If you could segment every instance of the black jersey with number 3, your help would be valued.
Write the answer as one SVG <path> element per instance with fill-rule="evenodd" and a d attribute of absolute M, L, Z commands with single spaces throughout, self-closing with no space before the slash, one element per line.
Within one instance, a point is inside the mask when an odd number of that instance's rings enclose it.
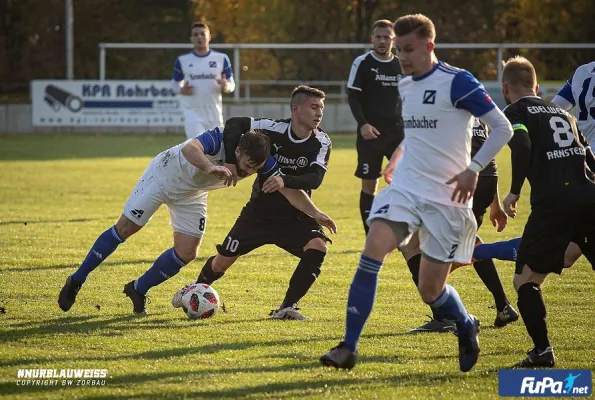
<path fill-rule="evenodd" d="M 592 153 L 583 135 L 576 127 L 576 121 L 565 111 L 556 105 L 535 96 L 528 96 L 521 99 L 505 108 L 504 113 L 512 124 L 515 135 L 509 144 L 512 150 L 513 168 L 513 186 L 518 185 L 518 192 L 525 176 L 525 171 L 519 176 L 519 169 L 526 170 L 526 175 L 531 185 L 531 206 L 560 206 L 595 202 L 595 177 L 588 165 L 592 165 Z M 529 160 L 524 167 L 515 169 L 515 151 L 530 146 Z M 522 166 L 522 160 L 517 160 L 516 165 Z"/>
<path fill-rule="evenodd" d="M 387 60 L 382 60 L 376 57 L 372 51 L 369 52 L 356 58 L 353 63 L 348 82 L 348 89 L 360 91 L 363 97 L 361 102 L 365 118 L 373 125 L 381 127 L 395 125 L 402 125 L 401 110 L 401 101 L 398 89 L 398 83 L 401 77 L 402 73 L 397 56 Z"/>

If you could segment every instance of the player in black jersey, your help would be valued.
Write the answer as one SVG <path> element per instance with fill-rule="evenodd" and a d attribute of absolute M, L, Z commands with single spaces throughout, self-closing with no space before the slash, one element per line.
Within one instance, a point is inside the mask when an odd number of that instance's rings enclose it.
<path fill-rule="evenodd" d="M 531 187 L 531 213 L 527 221 L 519 247 L 513 284 L 518 293 L 518 308 L 535 346 L 517 367 L 554 367 L 554 354 L 548 338 L 546 322 L 546 310 L 541 291 L 541 285 L 549 273 L 562 273 L 565 253 L 569 242 L 582 243 L 593 250 L 595 246 L 595 173 L 595 158 L 583 135 L 578 130 L 575 119 L 558 106 L 536 96 L 538 86 L 534 67 L 526 58 L 516 56 L 505 63 L 502 80 L 502 92 L 509 106 L 504 110 L 514 129 L 514 135 L 510 142 L 512 165 L 512 179 L 510 192 L 503 202 L 505 211 L 512 217 L 516 216 L 516 207 L 525 178 L 529 180 Z"/>
<path fill-rule="evenodd" d="M 354 59 L 348 81 L 348 99 L 352 113 L 358 123 L 356 144 L 358 156 L 358 162 L 355 176 L 362 179 L 362 187 L 360 195 L 360 212 L 366 234 L 368 230 L 366 222 L 376 191 L 384 157 L 389 159 L 404 137 L 403 124 L 401 114 L 401 102 L 398 90 L 398 82 L 402 74 L 400 64 L 392 52 L 395 36 L 392 22 L 384 19 L 374 22 L 371 38 L 373 50 Z"/>
<path fill-rule="evenodd" d="M 500 200 L 498 194 L 498 177 L 496 161 L 492 160 L 479 174 L 477 186 L 473 198 L 473 205 L 472 210 L 479 228 L 482 224 L 484 216 L 488 208 L 490 209 L 489 219 L 499 232 L 503 230 L 507 223 L 507 216 L 500 205 Z M 493 296 L 497 313 L 493 326 L 500 328 L 518 320 L 518 314 L 507 298 L 493 260 L 488 258 L 473 262 L 474 269 L 484 284 Z M 419 249 L 419 241 L 417 236 L 409 245 L 401 249 L 416 285 L 418 284 L 419 267 L 421 256 Z M 432 317 L 427 323 L 410 331 L 411 333 L 434 332 L 447 332 L 456 330 L 454 322 L 434 313 Z M 479 150 L 489 135 L 487 126 L 477 117 L 474 122 L 471 156 L 473 157 Z M 394 159 L 383 173 L 385 179 L 391 177 L 394 164 Z M 453 265 L 451 271 L 457 268 Z M 478 236 L 477 243 L 481 242 Z"/>
<path fill-rule="evenodd" d="M 331 150 L 331 141 L 325 132 L 318 127 L 322 119 L 325 95 L 322 91 L 305 86 L 298 86 L 291 95 L 291 119 L 282 120 L 256 119 L 249 117 L 237 117 L 227 120 L 224 132 L 224 140 L 231 140 L 251 130 L 265 133 L 272 141 L 271 153 L 276 159 L 283 175 L 273 176 L 266 180 L 255 180 L 251 198 L 242 211 L 223 243 L 216 246 L 218 254 L 208 259 L 202 269 L 197 282 L 211 284 L 222 276 L 240 256 L 266 244 L 274 244 L 301 259 L 291 279 L 284 299 L 279 308 L 271 312 L 271 316 L 276 319 L 308 320 L 296 306 L 318 277 L 327 251 L 326 241 L 330 241 L 323 231 L 321 224 L 330 228 L 332 233 L 337 228 L 327 220 L 327 215 L 308 216 L 292 206 L 278 190 L 284 187 L 304 190 L 309 195 L 321 185 L 327 169 Z M 233 153 L 226 154 L 233 164 Z"/>

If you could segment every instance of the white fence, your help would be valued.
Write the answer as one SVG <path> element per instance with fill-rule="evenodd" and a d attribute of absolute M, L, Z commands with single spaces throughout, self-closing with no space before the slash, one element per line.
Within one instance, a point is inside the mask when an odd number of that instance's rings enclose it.
<path fill-rule="evenodd" d="M 340 93 L 334 97 L 345 97 L 344 87 L 345 81 L 310 81 L 306 82 L 292 81 L 241 81 L 241 49 L 259 49 L 263 50 L 272 49 L 330 50 L 349 49 L 359 49 L 364 52 L 372 48 L 370 44 L 328 43 L 309 44 L 305 43 L 290 44 L 268 43 L 236 44 L 210 44 L 213 49 L 233 49 L 233 63 L 234 77 L 237 87 L 244 87 L 244 99 L 248 101 L 255 100 L 250 97 L 250 86 L 255 85 L 289 85 L 293 82 L 298 82 L 302 84 L 336 86 L 340 88 Z M 502 70 L 503 50 L 508 49 L 567 49 L 571 50 L 584 49 L 595 49 L 595 43 L 447 43 L 437 43 L 436 49 L 474 49 L 478 50 L 496 49 L 496 63 L 498 70 L 498 83 L 501 78 Z M 187 43 L 99 43 L 99 80 L 105 80 L 107 65 L 107 49 L 191 49 L 193 44 Z M 234 91 L 234 101 L 241 101 L 241 90 Z M 561 80 L 567 77 L 560 77 Z M 266 101 L 271 99 L 261 99 Z"/>

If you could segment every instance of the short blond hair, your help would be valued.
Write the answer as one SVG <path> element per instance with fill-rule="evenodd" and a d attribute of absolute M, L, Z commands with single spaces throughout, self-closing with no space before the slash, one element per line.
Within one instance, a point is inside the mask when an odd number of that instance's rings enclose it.
<path fill-rule="evenodd" d="M 517 55 L 504 62 L 503 61 L 502 83 L 506 83 L 515 86 L 521 87 L 527 89 L 534 89 L 537 84 L 536 72 L 532 63 L 524 57 Z"/>
<path fill-rule="evenodd" d="M 405 36 L 413 32 L 420 38 L 425 38 L 429 39 L 433 42 L 436 37 L 436 32 L 434 24 L 430 18 L 422 14 L 412 14 L 399 17 L 394 24 L 394 31 L 397 36 Z"/>

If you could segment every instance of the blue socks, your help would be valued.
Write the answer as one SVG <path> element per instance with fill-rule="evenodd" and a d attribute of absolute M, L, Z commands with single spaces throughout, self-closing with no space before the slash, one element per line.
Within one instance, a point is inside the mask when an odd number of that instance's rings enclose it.
<path fill-rule="evenodd" d="M 372 310 L 375 300 L 377 288 L 379 272 L 382 266 L 382 262 L 367 257 L 362 254 L 354 277 L 350 287 L 347 306 L 346 331 L 344 342 L 347 348 L 355 352 L 364 326 Z"/>
<path fill-rule="evenodd" d="M 72 276 L 72 278 L 82 283 L 84 283 L 90 273 L 110 255 L 114 252 L 118 245 L 124 242 L 125 240 L 121 238 L 114 225 L 98 237 L 95 243 L 78 269 Z"/>
<path fill-rule="evenodd" d="M 478 261 L 490 259 L 495 259 L 507 261 L 516 261 L 519 246 L 521 238 L 520 237 L 511 240 L 485 244 L 481 244 L 476 247 L 473 254 L 473 258 Z"/>
<path fill-rule="evenodd" d="M 435 315 L 436 315 L 456 321 L 458 331 L 463 333 L 468 332 L 473 328 L 473 322 L 466 310 L 457 291 L 451 286 L 447 284 L 440 295 L 432 302 L 428 303 L 432 309 Z"/>
<path fill-rule="evenodd" d="M 179 257 L 174 248 L 170 248 L 160 255 L 155 261 L 151 268 L 135 281 L 135 290 L 142 294 L 146 294 L 149 289 L 160 284 L 178 273 L 187 263 Z"/>

